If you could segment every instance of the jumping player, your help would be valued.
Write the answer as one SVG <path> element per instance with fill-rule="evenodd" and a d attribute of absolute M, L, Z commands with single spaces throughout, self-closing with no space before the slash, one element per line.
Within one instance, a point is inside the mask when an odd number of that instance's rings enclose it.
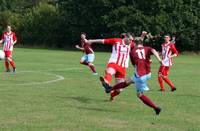
<path fill-rule="evenodd" d="M 98 75 L 98 73 L 97 73 L 94 65 L 93 62 L 95 58 L 94 52 L 89 43 L 87 42 L 86 37 L 86 33 L 81 33 L 81 47 L 78 45 L 75 46 L 76 48 L 84 52 L 85 53 L 82 57 L 80 61 L 80 63 L 89 67 L 93 73 L 93 75 Z"/>
<path fill-rule="evenodd" d="M 106 68 L 104 77 L 100 76 L 100 81 L 101 81 L 103 86 L 105 89 L 110 87 L 110 83 L 114 74 L 115 78 L 115 84 L 120 83 L 125 81 L 126 68 L 128 67 L 129 61 L 129 55 L 131 48 L 133 48 L 134 47 L 133 38 L 130 33 L 123 33 L 122 35 L 121 33 L 121 38 L 117 38 L 101 39 L 89 40 L 90 43 L 95 43 L 108 44 L 112 45 L 112 53 L 107 65 L 107 68 Z M 111 92 L 110 93 L 110 99 L 112 100 L 114 96 L 118 95 L 121 91 L 122 90 L 115 90 Z M 126 42 L 125 39 L 131 39 L 131 41 L 130 42 Z M 106 93 L 108 93 L 107 91 Z"/>
<path fill-rule="evenodd" d="M 148 90 L 147 82 L 151 77 L 151 68 L 150 63 L 151 65 L 150 58 L 150 57 L 152 54 L 156 56 L 157 60 L 161 63 L 161 59 L 160 59 L 159 55 L 156 50 L 150 47 L 144 46 L 142 41 L 143 41 L 141 37 L 136 37 L 135 39 L 136 47 L 131 51 L 130 56 L 133 67 L 134 65 L 135 71 L 133 77 L 123 82 L 119 83 L 110 89 L 110 91 L 107 87 L 107 92 L 115 90 L 119 90 L 119 89 L 127 87 L 129 85 L 134 82 L 135 84 L 138 98 L 145 104 L 150 107 L 154 109 L 154 110 L 157 115 L 160 113 L 161 110 L 162 109 L 157 106 L 145 95 L 144 94 L 144 90 L 145 92 L 147 88 Z"/>
<path fill-rule="evenodd" d="M 158 80 L 161 90 L 159 91 L 165 91 L 163 83 L 163 79 L 171 88 L 171 91 L 175 91 L 176 89 L 173 83 L 169 80 L 168 76 L 168 72 L 171 65 L 172 67 L 172 58 L 178 56 L 178 51 L 177 51 L 174 43 L 170 42 L 170 35 L 165 35 L 164 38 L 165 42 L 162 45 L 162 53 L 161 51 L 162 57 L 162 64 L 159 69 L 158 74 Z"/>
<path fill-rule="evenodd" d="M 9 24 L 7 27 L 7 31 L 3 33 L 2 37 L 0 41 L 1 45 L 3 42 L 3 49 L 5 53 L 5 62 L 6 72 L 10 72 L 9 66 L 9 62 L 11 65 L 13 70 L 12 70 L 14 74 L 16 72 L 16 68 L 14 63 L 14 59 L 13 61 L 12 56 L 13 46 L 16 44 L 17 40 L 16 34 L 13 31 L 12 33 L 11 27 Z"/>

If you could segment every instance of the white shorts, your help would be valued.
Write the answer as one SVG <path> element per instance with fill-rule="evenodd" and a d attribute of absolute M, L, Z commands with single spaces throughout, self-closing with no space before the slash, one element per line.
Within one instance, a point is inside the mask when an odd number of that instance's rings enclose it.
<path fill-rule="evenodd" d="M 133 82 L 134 80 L 136 88 L 137 93 L 141 93 L 142 92 L 150 90 L 149 89 L 147 83 L 147 82 L 151 77 L 151 73 L 147 74 L 141 77 L 138 77 L 134 74 L 132 78 L 131 78 Z"/>
<path fill-rule="evenodd" d="M 82 55 L 81 61 L 84 61 L 92 63 L 94 61 L 95 57 L 95 55 L 93 54 L 88 54 L 83 56 Z"/>

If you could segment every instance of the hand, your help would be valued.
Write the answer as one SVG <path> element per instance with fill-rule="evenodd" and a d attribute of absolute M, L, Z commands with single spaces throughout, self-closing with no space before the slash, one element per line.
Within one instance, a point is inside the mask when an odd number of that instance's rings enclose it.
<path fill-rule="evenodd" d="M 76 48 L 79 49 L 79 45 L 75 45 Z"/>

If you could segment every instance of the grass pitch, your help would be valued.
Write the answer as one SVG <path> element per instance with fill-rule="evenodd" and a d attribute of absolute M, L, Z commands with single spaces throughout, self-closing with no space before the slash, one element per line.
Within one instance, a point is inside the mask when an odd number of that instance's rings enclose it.
<path fill-rule="evenodd" d="M 165 85 L 167 92 L 159 92 L 159 87 L 157 81 L 157 71 L 159 66 L 155 59 L 153 59 L 152 70 L 152 78 L 149 82 L 150 91 L 145 93 L 148 96 L 158 105 L 163 109 L 160 115 L 156 116 L 152 109 L 144 105 L 136 96 L 134 85 L 128 87 L 112 102 L 108 101 L 109 95 L 105 94 L 98 79 L 98 76 L 93 76 L 88 68 L 79 64 L 79 60 L 82 54 L 81 52 L 48 50 L 32 49 L 15 49 L 13 56 L 14 56 L 17 72 L 16 74 L 10 74 L 2 72 L 5 70 L 3 61 L 1 61 L 0 67 L 1 71 L 0 80 L 0 130 L 31 131 L 42 131 L 46 130 L 59 131 L 120 131 L 169 131 L 200 131 L 200 72 L 199 68 L 200 62 L 200 56 L 194 55 L 190 56 L 182 55 L 174 59 L 175 64 L 170 70 L 169 76 L 172 81 L 176 85 L 177 91 L 172 93 L 167 85 Z M 98 72 L 103 76 L 107 61 L 110 57 L 110 53 L 96 53 L 95 64 Z M 132 76 L 133 69 L 131 65 L 127 71 L 127 77 Z"/>

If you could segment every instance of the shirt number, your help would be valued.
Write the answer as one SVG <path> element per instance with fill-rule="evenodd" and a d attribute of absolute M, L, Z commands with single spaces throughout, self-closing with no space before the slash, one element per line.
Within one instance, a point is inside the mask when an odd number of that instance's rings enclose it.
<path fill-rule="evenodd" d="M 136 51 L 138 55 L 139 59 L 146 59 L 145 56 L 145 50 L 143 49 L 137 49 Z"/>

